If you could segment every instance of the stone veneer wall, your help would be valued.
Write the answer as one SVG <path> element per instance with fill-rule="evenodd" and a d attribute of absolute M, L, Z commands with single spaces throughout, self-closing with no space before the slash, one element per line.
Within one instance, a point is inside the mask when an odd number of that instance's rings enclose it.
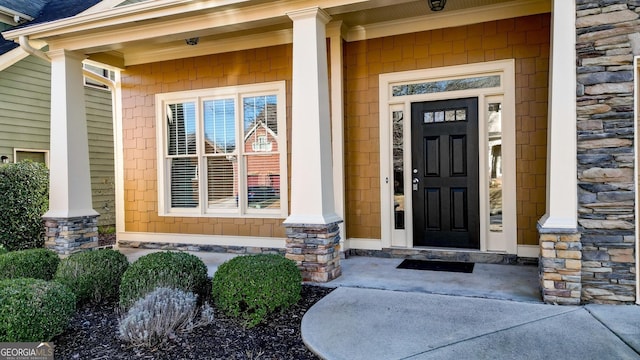
<path fill-rule="evenodd" d="M 44 240 L 45 247 L 54 251 L 61 255 L 70 255 L 74 253 L 93 249 L 98 247 L 98 215 L 93 216 L 86 216 L 67 218 L 44 218 L 45 233 Z"/>
<path fill-rule="evenodd" d="M 582 302 L 611 303 L 625 303 L 635 301 L 635 272 L 634 201 L 635 197 L 633 173 L 634 161 L 633 145 L 634 133 L 634 74 L 633 61 L 634 55 L 640 54 L 640 0 L 598 1 L 576 0 L 577 56 L 577 108 L 579 209 L 578 220 L 582 238 Z"/>

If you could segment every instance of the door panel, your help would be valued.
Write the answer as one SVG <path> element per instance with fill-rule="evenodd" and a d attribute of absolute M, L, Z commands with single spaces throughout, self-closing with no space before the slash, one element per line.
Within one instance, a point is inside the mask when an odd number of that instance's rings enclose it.
<path fill-rule="evenodd" d="M 438 231 L 442 228 L 441 223 L 441 216 L 440 209 L 441 211 L 440 196 L 440 188 L 425 188 L 425 208 L 426 228 L 432 231 Z"/>
<path fill-rule="evenodd" d="M 439 177 L 440 175 L 440 156 L 439 152 L 440 144 L 440 140 L 438 136 L 434 137 L 425 137 L 425 162 L 426 160 L 425 169 L 425 175 Z"/>
<path fill-rule="evenodd" d="M 414 245 L 471 248 L 479 248 L 478 121 L 478 98 L 412 103 L 412 137 L 413 213 Z"/>

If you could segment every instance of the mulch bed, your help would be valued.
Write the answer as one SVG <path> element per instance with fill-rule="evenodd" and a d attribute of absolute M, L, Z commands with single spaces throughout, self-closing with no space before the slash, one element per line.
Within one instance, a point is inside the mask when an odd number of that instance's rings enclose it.
<path fill-rule="evenodd" d="M 111 246 L 115 245 L 116 241 L 116 235 L 115 233 L 113 234 L 99 234 L 98 237 L 98 246 L 100 247 L 107 246 Z"/>
<path fill-rule="evenodd" d="M 334 289 L 304 285 L 302 291 L 302 298 L 298 303 L 282 313 L 275 313 L 264 323 L 250 329 L 245 328 L 239 320 L 227 317 L 216 310 L 214 323 L 196 329 L 189 333 L 180 335 L 157 348 L 149 348 L 133 347 L 117 338 L 119 316 L 116 302 L 99 305 L 84 305 L 78 309 L 65 332 L 52 340 L 55 346 L 55 359 L 192 359 L 318 359 L 304 345 L 301 337 L 300 326 L 303 315 L 310 307 Z"/>

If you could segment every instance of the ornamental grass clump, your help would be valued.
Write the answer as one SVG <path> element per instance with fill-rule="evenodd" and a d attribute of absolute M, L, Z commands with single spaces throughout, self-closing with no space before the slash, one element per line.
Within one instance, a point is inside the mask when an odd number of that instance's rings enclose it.
<path fill-rule="evenodd" d="M 192 292 L 200 297 L 198 301 L 203 301 L 207 293 L 208 278 L 206 265 L 197 256 L 183 252 L 164 251 L 149 254 L 141 257 L 127 268 L 123 275 L 120 286 L 120 306 L 123 311 L 127 310 L 138 300 L 159 287 L 175 288 L 188 292 Z"/>
<path fill-rule="evenodd" d="M 0 255 L 0 279 L 23 278 L 33 278 L 47 280 L 51 280 L 57 269 L 60 259 L 58 255 L 53 251 L 48 249 L 41 248 L 37 249 L 32 249 L 13 251 Z"/>
<path fill-rule="evenodd" d="M 41 279 L 20 278 L 0 280 L 0 342 L 36 342 L 49 341 L 55 336 L 62 333 L 67 326 L 75 310 L 76 301 L 73 292 L 63 285 L 55 282 L 49 282 Z"/>
<path fill-rule="evenodd" d="M 294 262 L 280 255 L 270 254 L 259 254 L 236 257 L 222 264 L 215 273 L 212 283 L 212 295 L 216 307 L 227 315 L 243 319 L 249 327 L 253 327 L 260 323 L 271 313 L 277 310 L 284 310 L 298 302 L 301 296 L 302 280 L 300 272 Z"/>
<path fill-rule="evenodd" d="M 42 217 L 48 207 L 49 181 L 48 170 L 44 164 L 28 161 L 0 165 L 0 215 L 0 243 L 9 251 L 43 247 L 44 242 L 44 229 Z"/>
<path fill-rule="evenodd" d="M 121 279 L 129 264 L 127 257 L 118 251 L 110 249 L 104 249 L 73 254 L 62 260 L 58 267 L 54 277 L 54 280 L 67 286 L 75 293 L 78 303 L 91 302 L 98 303 L 107 299 L 117 299 L 118 297 Z"/>
<path fill-rule="evenodd" d="M 196 327 L 206 325 L 214 321 L 214 310 L 206 303 L 200 308 L 197 304 L 197 295 L 176 289 L 161 287 L 148 294 L 143 298 L 136 301 L 119 323 L 119 338 L 136 346 L 145 346 L 152 347 L 166 342 L 182 333 L 188 332 Z"/>

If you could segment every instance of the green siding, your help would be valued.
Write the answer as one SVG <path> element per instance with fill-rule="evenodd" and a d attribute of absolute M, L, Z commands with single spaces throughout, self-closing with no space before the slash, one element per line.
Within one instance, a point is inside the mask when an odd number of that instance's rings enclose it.
<path fill-rule="evenodd" d="M 87 114 L 88 136 L 89 138 L 93 208 L 101 214 L 98 225 L 115 225 L 115 180 L 114 157 L 113 125 L 112 114 L 112 94 L 107 90 L 85 87 L 85 95 Z"/>
<path fill-rule="evenodd" d="M 43 60 L 31 56 L 0 72 L 0 155 L 6 155 L 13 163 L 13 148 L 23 148 L 45 150 L 49 150 L 50 88 L 50 64 Z"/>
<path fill-rule="evenodd" d="M 49 150 L 50 122 L 50 64 L 36 57 L 30 56 L 0 72 L 0 155 L 6 155 L 13 162 L 13 148 Z M 99 225 L 115 225 L 115 194 L 113 133 L 111 92 L 105 90 L 85 87 L 85 94 L 89 142 L 93 205 L 94 209 L 100 213 Z"/>

